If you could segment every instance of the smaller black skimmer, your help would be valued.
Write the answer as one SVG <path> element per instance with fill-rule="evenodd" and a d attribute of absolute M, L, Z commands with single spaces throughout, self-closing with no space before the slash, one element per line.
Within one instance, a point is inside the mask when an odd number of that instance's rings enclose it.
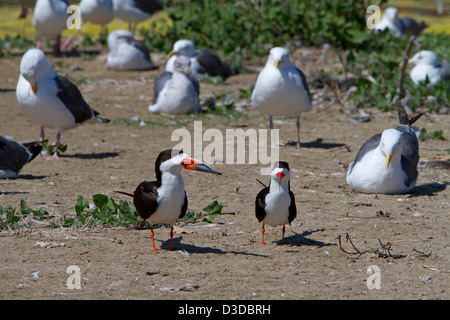
<path fill-rule="evenodd" d="M 290 171 L 288 163 L 284 161 L 275 162 L 274 168 L 271 174 L 271 180 L 269 186 L 262 189 L 258 194 L 255 201 L 255 215 L 259 222 L 263 221 L 262 232 L 262 244 L 264 245 L 265 224 L 276 226 L 283 225 L 283 236 L 280 244 L 284 244 L 285 225 L 292 222 L 295 218 L 297 214 L 297 210 L 295 201 L 295 197 L 293 193 L 290 189 Z"/>
<path fill-rule="evenodd" d="M 188 205 L 188 201 L 185 190 L 184 183 L 181 173 L 181 169 L 201 171 L 220 175 L 221 173 L 215 170 L 206 164 L 189 156 L 181 150 L 169 149 L 161 152 L 157 158 L 155 163 L 156 181 L 144 181 L 139 184 L 133 194 L 120 191 L 114 191 L 133 197 L 133 202 L 141 218 L 150 222 L 151 226 L 151 231 L 153 251 L 157 251 L 154 240 L 153 224 L 157 223 L 168 224 L 171 226 L 170 234 L 171 238 L 171 245 L 170 250 L 173 251 L 173 224 L 179 219 L 184 218 Z"/>

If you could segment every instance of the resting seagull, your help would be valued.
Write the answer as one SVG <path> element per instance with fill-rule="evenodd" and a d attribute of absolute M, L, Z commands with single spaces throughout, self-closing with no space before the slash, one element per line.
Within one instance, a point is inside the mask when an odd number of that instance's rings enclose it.
<path fill-rule="evenodd" d="M 286 48 L 276 47 L 270 50 L 270 54 L 265 66 L 258 76 L 252 95 L 251 100 L 254 107 L 261 112 L 269 116 L 270 129 L 273 129 L 272 116 L 291 116 L 295 115 L 297 118 L 297 146 L 300 147 L 300 114 L 312 108 L 311 98 L 306 78 L 303 72 L 291 64 L 289 52 Z"/>
<path fill-rule="evenodd" d="M 37 142 L 25 143 L 21 143 L 14 141 L 0 135 L 0 178 L 5 179 L 12 178 L 16 178 L 23 167 L 37 156 L 38 156 L 42 149 L 42 145 Z"/>
<path fill-rule="evenodd" d="M 416 20 L 407 17 L 401 18 L 398 17 L 398 12 L 397 8 L 393 7 L 387 7 L 383 13 L 381 20 L 375 25 L 375 31 L 383 31 L 387 29 L 397 38 L 407 33 L 414 35 L 418 35 L 426 28 L 426 24 L 423 22 L 417 22 Z"/>
<path fill-rule="evenodd" d="M 37 48 L 41 48 L 42 37 L 56 37 L 56 42 L 53 48 L 54 52 L 60 52 L 61 46 L 61 32 L 67 28 L 67 21 L 70 16 L 67 12 L 68 4 L 67 0 L 37 0 L 34 9 L 34 13 L 32 23 L 33 26 L 36 30 L 38 37 L 37 44 Z"/>
<path fill-rule="evenodd" d="M 295 197 L 293 193 L 290 189 L 290 171 L 288 163 L 284 161 L 275 162 L 274 168 L 270 176 L 270 182 L 269 186 L 262 189 L 258 194 L 255 201 L 255 215 L 259 222 L 263 222 L 262 229 L 262 244 L 264 245 L 265 224 L 276 226 L 283 225 L 283 235 L 280 244 L 284 244 L 285 225 L 290 223 L 295 219 L 297 212 L 295 201 Z"/>
<path fill-rule="evenodd" d="M 411 70 L 410 75 L 413 82 L 417 85 L 421 82 L 425 82 L 428 77 L 429 86 L 435 86 L 439 81 L 443 80 L 450 80 L 450 63 L 446 62 L 440 62 L 437 58 L 436 54 L 432 51 L 426 50 L 422 50 L 415 54 L 409 61 L 416 66 Z"/>
<path fill-rule="evenodd" d="M 155 246 L 154 238 L 153 225 L 158 223 L 167 224 L 171 226 L 170 234 L 171 240 L 170 250 L 173 251 L 173 226 L 176 221 L 183 218 L 186 213 L 188 205 L 184 182 L 181 173 L 182 169 L 206 172 L 220 175 L 221 173 L 215 170 L 206 164 L 189 156 L 181 150 L 169 149 L 161 152 L 156 159 L 155 165 L 156 181 L 143 181 L 138 185 L 133 194 L 120 191 L 114 191 L 132 197 L 137 211 L 141 218 L 150 222 L 151 226 L 151 231 L 153 251 L 158 251 Z"/>
<path fill-rule="evenodd" d="M 182 114 L 195 112 L 199 112 L 202 110 L 199 102 L 199 95 L 200 89 L 198 81 L 190 75 L 190 61 L 188 57 L 184 56 L 178 56 L 174 64 L 174 72 L 165 72 L 156 78 L 154 84 L 154 100 L 153 104 L 149 106 L 149 111 L 153 113 Z"/>
<path fill-rule="evenodd" d="M 112 0 L 113 4 L 114 13 L 116 17 L 128 23 L 130 31 L 135 32 L 138 23 L 147 19 L 152 15 L 158 11 L 163 9 L 163 0 Z"/>
<path fill-rule="evenodd" d="M 394 129 L 387 129 L 380 133 L 373 136 L 364 143 L 357 154 L 356 159 L 350 163 L 347 174 L 347 181 L 348 185 L 358 192 L 367 193 L 396 194 L 402 194 L 410 192 L 415 186 L 418 176 L 417 166 L 419 159 L 419 147 L 416 129 L 410 126 L 422 116 L 422 113 L 410 120 L 404 110 L 403 106 L 399 103 L 398 107 L 400 124 Z"/>
<path fill-rule="evenodd" d="M 131 31 L 125 30 L 115 30 L 108 35 L 108 45 L 109 51 L 106 60 L 106 66 L 108 69 L 123 70 L 149 70 L 155 68 L 150 56 L 150 52 L 146 46 L 137 40 L 137 39 Z"/>
<path fill-rule="evenodd" d="M 190 40 L 182 39 L 175 42 L 172 50 L 169 54 L 169 59 L 166 64 L 166 71 L 173 72 L 174 66 L 174 62 L 179 55 L 185 55 L 191 59 L 191 74 L 198 79 L 205 79 L 207 74 L 211 77 L 220 76 L 224 81 L 229 77 L 236 74 L 237 70 L 232 70 L 228 65 L 222 62 L 218 56 L 207 50 L 195 50 L 194 43 Z"/>
<path fill-rule="evenodd" d="M 56 150 L 58 150 L 60 143 L 60 138 L 62 132 L 88 122 L 96 122 L 107 123 L 109 120 L 98 117 L 98 112 L 92 109 L 83 98 L 77 86 L 64 77 L 57 74 L 52 67 L 41 50 L 33 48 L 27 51 L 22 58 L 20 65 L 20 74 L 16 89 L 16 96 L 19 104 L 23 112 L 34 122 L 40 125 L 41 129 L 41 141 L 45 139 L 44 130 L 45 127 L 57 129 L 56 142 Z M 58 151 L 49 159 L 58 159 Z"/>

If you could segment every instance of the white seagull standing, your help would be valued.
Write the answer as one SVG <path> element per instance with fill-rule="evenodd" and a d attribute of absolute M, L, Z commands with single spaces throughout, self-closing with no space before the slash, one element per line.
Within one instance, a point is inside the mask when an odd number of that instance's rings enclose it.
<path fill-rule="evenodd" d="M 115 30 L 108 35 L 108 45 L 109 51 L 106 60 L 106 66 L 108 69 L 123 70 L 149 70 L 154 68 L 154 64 L 152 63 L 149 50 L 145 45 L 138 41 L 132 32 L 127 30 Z"/>
<path fill-rule="evenodd" d="M 163 0 L 112 0 L 115 16 L 129 24 L 129 30 L 135 32 L 138 23 L 147 19 L 152 15 L 158 11 L 163 9 Z"/>
<path fill-rule="evenodd" d="M 100 34 L 101 38 L 104 32 L 105 25 L 112 21 L 114 17 L 114 13 L 113 9 L 112 0 L 80 0 L 79 6 L 81 17 L 81 22 L 83 26 L 87 22 L 100 25 L 101 27 Z M 81 29 L 77 29 L 70 38 L 65 41 L 63 45 L 63 49 L 69 47 L 72 41 L 75 36 Z"/>
<path fill-rule="evenodd" d="M 300 114 L 311 109 L 312 107 L 311 99 L 306 77 L 303 72 L 291 64 L 289 52 L 286 48 L 276 47 L 271 49 L 267 62 L 265 66 L 258 76 L 252 95 L 251 100 L 254 107 L 259 111 L 265 114 L 269 115 L 270 128 L 273 129 L 272 116 L 291 116 L 295 115 L 297 118 L 297 146 L 300 147 Z"/>
<path fill-rule="evenodd" d="M 0 179 L 16 178 L 23 167 L 37 156 L 42 151 L 42 146 L 38 142 L 24 143 L 23 144 L 12 140 L 6 137 L 0 136 Z"/>
<path fill-rule="evenodd" d="M 410 75 L 413 82 L 417 85 L 421 82 L 424 82 L 428 77 L 429 86 L 434 86 L 443 79 L 446 80 L 450 80 L 450 63 L 446 62 L 440 62 L 437 58 L 436 54 L 432 51 L 426 50 L 422 50 L 415 54 L 409 61 L 415 64 L 415 67 L 411 70 Z"/>
<path fill-rule="evenodd" d="M 410 127 L 416 120 L 420 118 L 421 114 L 409 120 L 407 115 L 403 107 L 398 105 L 400 124 L 394 129 L 387 129 L 380 133 L 373 136 L 362 145 L 357 155 L 355 160 L 350 163 L 347 174 L 347 184 L 358 192 L 367 193 L 396 194 L 403 194 L 409 192 L 414 188 L 418 178 L 418 174 L 417 167 L 419 159 L 419 147 L 416 128 Z"/>
<path fill-rule="evenodd" d="M 169 58 L 165 66 L 166 71 L 173 72 L 175 59 L 180 55 L 184 55 L 190 58 L 191 62 L 191 74 L 198 79 L 204 79 L 206 74 L 212 77 L 220 76 L 224 81 L 232 75 L 237 74 L 237 70 L 233 70 L 226 64 L 222 62 L 218 56 L 207 50 L 196 50 L 193 41 L 186 39 L 182 39 L 175 42 L 172 50 L 169 54 Z"/>
<path fill-rule="evenodd" d="M 24 55 L 20 64 L 20 74 L 16 89 L 16 96 L 19 104 L 23 112 L 34 122 L 40 125 L 41 129 L 41 141 L 45 139 L 44 130 L 45 127 L 53 128 L 57 130 L 56 143 L 56 150 L 59 149 L 61 133 L 66 130 L 70 129 L 87 122 L 96 122 L 107 123 L 109 120 L 98 117 L 98 112 L 90 108 L 90 107 L 83 98 L 77 86 L 64 77 L 57 74 L 52 67 L 41 50 L 33 48 L 27 51 Z M 58 159 L 58 151 L 49 159 Z"/>
<path fill-rule="evenodd" d="M 188 57 L 182 55 L 177 57 L 174 64 L 174 72 L 165 72 L 155 79 L 154 86 L 154 104 L 149 106 L 149 111 L 153 113 L 182 114 L 202 111 L 199 101 L 199 95 L 200 89 L 198 81 L 190 75 L 190 61 Z"/>
<path fill-rule="evenodd" d="M 262 189 L 258 194 L 255 201 L 255 215 L 259 222 L 263 222 L 262 231 L 262 244 L 264 245 L 265 224 L 273 226 L 278 226 L 283 225 L 282 233 L 283 233 L 280 244 L 284 244 L 285 225 L 291 223 L 295 218 L 297 214 L 297 210 L 295 201 L 295 197 L 293 193 L 290 189 L 290 171 L 288 163 L 284 161 L 275 162 L 274 168 L 270 176 L 271 180 L 269 186 Z"/>
<path fill-rule="evenodd" d="M 70 16 L 67 12 L 68 4 L 67 0 L 37 0 L 34 9 L 34 13 L 32 23 L 33 27 L 35 28 L 38 35 L 37 44 L 37 48 L 41 48 L 42 37 L 56 37 L 56 42 L 53 48 L 55 52 L 60 52 L 61 46 L 61 32 L 67 28 L 67 21 Z"/>

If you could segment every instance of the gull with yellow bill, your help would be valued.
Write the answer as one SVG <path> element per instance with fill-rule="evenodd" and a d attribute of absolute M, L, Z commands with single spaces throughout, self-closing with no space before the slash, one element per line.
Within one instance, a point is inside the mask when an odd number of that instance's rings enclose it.
<path fill-rule="evenodd" d="M 410 126 L 424 114 L 420 114 L 410 120 L 400 102 L 398 108 L 400 123 L 395 129 L 388 129 L 373 136 L 364 143 L 357 154 L 356 159 L 350 163 L 347 174 L 347 184 L 357 192 L 368 193 L 393 194 L 402 194 L 410 192 L 415 186 L 418 178 L 418 172 L 417 167 L 419 160 L 418 128 Z"/>
<path fill-rule="evenodd" d="M 265 66 L 259 74 L 251 98 L 252 104 L 259 112 L 269 115 L 270 129 L 273 129 L 272 116 L 297 116 L 297 146 L 300 147 L 300 114 L 312 108 L 311 98 L 305 74 L 299 69 L 295 67 L 291 64 L 289 52 L 286 48 L 277 47 L 270 49 L 270 54 Z"/>

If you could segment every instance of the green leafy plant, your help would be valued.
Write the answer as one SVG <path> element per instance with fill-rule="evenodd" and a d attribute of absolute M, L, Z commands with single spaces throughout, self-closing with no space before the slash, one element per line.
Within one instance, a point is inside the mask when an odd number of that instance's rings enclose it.
<path fill-rule="evenodd" d="M 140 225 L 143 221 L 139 216 L 134 206 L 134 205 L 122 200 L 118 204 L 111 198 L 102 194 L 95 194 L 93 197 L 94 208 L 91 207 L 86 199 L 80 195 L 77 200 L 75 207 L 73 209 L 75 212 L 76 217 L 63 216 L 60 220 L 63 227 L 81 227 L 99 225 L 122 226 Z"/>
<path fill-rule="evenodd" d="M 46 155 L 54 155 L 56 151 L 56 144 L 49 144 L 48 140 L 46 140 L 41 143 L 42 147 L 41 154 Z M 58 153 L 64 153 L 67 149 L 67 145 L 61 144 L 58 149 Z"/>
<path fill-rule="evenodd" d="M 422 141 L 431 139 L 446 140 L 444 136 L 443 135 L 443 131 L 441 130 L 437 131 L 433 131 L 429 133 L 427 131 L 425 128 L 422 128 L 419 135 L 419 139 Z"/>
<path fill-rule="evenodd" d="M 30 227 L 32 222 L 26 222 L 25 220 L 28 216 L 35 220 L 42 220 L 51 219 L 55 217 L 49 214 L 43 207 L 38 210 L 33 210 L 30 208 L 25 200 L 20 200 L 20 211 L 10 205 L 6 205 L 5 207 L 0 206 L 0 229 L 11 230 L 15 230 L 22 227 Z M 50 226 L 54 227 L 56 225 L 51 221 Z"/>
<path fill-rule="evenodd" d="M 204 208 L 203 209 L 204 212 L 196 212 L 189 210 L 186 214 L 183 220 L 185 224 L 198 222 L 198 221 L 210 223 L 219 215 L 223 212 L 222 211 L 223 206 L 221 205 L 215 200 L 209 204 Z"/>

